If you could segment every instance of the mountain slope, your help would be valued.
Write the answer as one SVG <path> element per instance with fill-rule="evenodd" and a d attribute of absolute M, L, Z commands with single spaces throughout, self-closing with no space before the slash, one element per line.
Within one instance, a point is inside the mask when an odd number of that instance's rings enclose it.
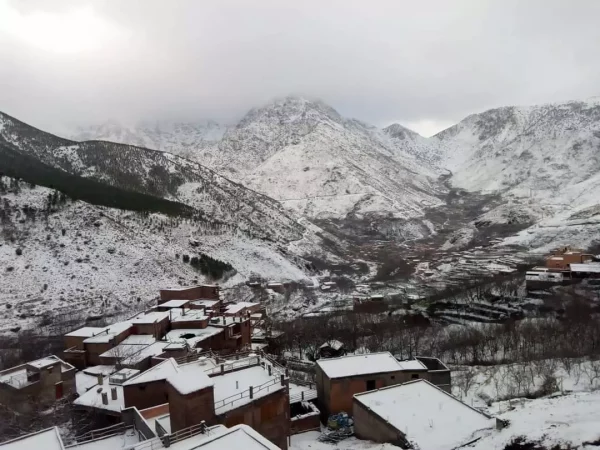
<path fill-rule="evenodd" d="M 133 126 L 127 126 L 115 121 L 108 121 L 97 126 L 80 127 L 72 131 L 69 137 L 76 141 L 99 140 L 121 143 L 168 152 L 196 161 L 208 167 L 216 165 L 211 161 L 217 154 L 217 146 L 227 128 L 226 126 L 210 120 L 206 120 L 193 123 L 168 121 L 141 122 Z"/>
<path fill-rule="evenodd" d="M 505 242 L 544 251 L 559 245 L 578 245 L 584 247 L 600 237 L 598 226 L 600 220 L 600 99 L 525 107 L 504 107 L 469 116 L 458 124 L 433 137 L 443 154 L 442 164 L 452 171 L 451 184 L 467 190 L 499 193 L 508 202 L 495 210 L 489 211 L 485 216 L 496 217 L 500 224 L 513 212 L 529 214 L 536 224 Z"/>
<path fill-rule="evenodd" d="M 0 307 L 4 313 L 0 319 L 2 333 L 15 326 L 28 327 L 39 326 L 40 320 L 57 315 L 69 320 L 82 320 L 89 316 L 101 316 L 130 313 L 157 299 L 159 288 L 218 281 L 225 289 L 243 282 L 254 273 L 275 280 L 300 280 L 306 277 L 301 257 L 294 259 L 290 253 L 283 254 L 276 244 L 255 239 L 210 226 L 203 222 L 156 214 L 146 215 L 59 197 L 57 191 L 43 187 L 36 187 L 0 176 L 0 271 L 2 280 Z M 212 280 L 184 260 L 184 254 L 191 257 L 204 254 L 229 263 L 234 271 L 222 279 Z"/>
<path fill-rule="evenodd" d="M 225 224 L 255 236 L 286 242 L 302 238 L 304 228 L 275 201 L 232 182 L 201 165 L 171 154 L 133 146 L 100 141 L 88 141 L 79 143 L 60 138 L 36 129 L 0 112 L 0 141 L 6 150 L 27 157 L 35 158 L 43 164 L 76 176 L 86 178 L 124 190 L 145 194 L 186 205 L 194 209 L 196 216 L 209 221 Z"/>
<path fill-rule="evenodd" d="M 516 193 L 522 193 L 530 190 L 555 190 L 584 181 L 600 171 L 600 101 L 571 102 L 528 107 L 508 107 L 495 109 L 469 116 L 458 124 L 433 137 L 440 142 L 444 152 L 444 165 L 454 172 L 453 181 L 457 186 L 472 190 L 509 190 Z"/>
<path fill-rule="evenodd" d="M 227 128 L 218 144 L 209 147 L 200 145 L 191 153 L 196 160 L 248 187 L 280 201 L 289 208 L 309 217 L 328 218 L 343 218 L 347 216 L 388 216 L 402 218 L 412 218 L 422 215 L 424 208 L 441 203 L 437 195 L 444 190 L 436 181 L 437 175 L 432 165 L 420 154 L 419 149 L 430 149 L 423 144 L 423 138 L 410 131 L 410 139 L 402 139 L 394 128 L 384 131 L 355 120 L 345 119 L 331 107 L 321 102 L 294 97 L 289 97 L 252 110 L 235 126 Z M 100 128 L 94 133 L 90 132 L 83 137 L 120 139 L 125 143 L 147 142 L 147 133 L 137 131 L 133 134 L 108 132 Z M 175 142 L 184 138 L 172 138 Z"/>
<path fill-rule="evenodd" d="M 238 125 L 227 132 L 219 145 L 222 152 L 228 155 L 233 168 L 240 174 L 239 179 L 247 186 L 271 196 L 290 208 L 308 217 L 329 218 L 380 216 L 411 218 L 421 216 L 425 208 L 441 203 L 437 194 L 443 190 L 436 181 L 434 172 L 425 167 L 382 131 L 356 120 L 345 119 L 329 106 L 299 98 L 289 97 L 250 112 Z"/>

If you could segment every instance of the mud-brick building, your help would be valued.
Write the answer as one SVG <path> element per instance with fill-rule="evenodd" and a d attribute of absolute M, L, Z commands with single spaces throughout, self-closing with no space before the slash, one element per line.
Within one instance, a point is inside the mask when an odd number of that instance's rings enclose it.
<path fill-rule="evenodd" d="M 445 391 L 425 380 L 421 379 L 355 395 L 352 412 L 356 437 L 382 443 L 389 443 L 404 448 L 414 448 L 444 450 L 451 450 L 462 447 L 474 440 L 474 434 L 479 431 L 494 428 L 495 422 L 491 417 L 469 406 Z"/>
<path fill-rule="evenodd" d="M 75 379 L 76 368 L 55 356 L 51 355 L 47 357 L 7 369 L 0 372 L 0 404 L 6 405 L 19 412 L 26 412 L 35 407 L 47 406 L 64 397 L 68 397 L 76 392 Z"/>
<path fill-rule="evenodd" d="M 450 391 L 451 387 L 450 371 L 438 358 L 420 358 L 409 360 L 399 361 L 389 352 L 353 355 L 336 358 L 321 359 L 316 362 L 316 380 L 319 405 L 323 420 L 332 414 L 343 412 L 352 413 L 353 395 L 417 379 L 424 379 L 436 382 L 445 390 Z"/>
<path fill-rule="evenodd" d="M 220 424 L 229 427 L 241 424 L 250 426 L 280 448 L 287 449 L 287 442 L 290 435 L 290 411 L 288 379 L 283 368 L 264 356 L 250 354 L 239 359 L 226 360 L 203 357 L 190 363 L 179 364 L 173 359 L 168 359 L 143 372 L 117 380 L 112 375 L 108 384 L 98 385 L 77 399 L 75 403 L 78 407 L 108 416 L 119 416 L 124 408 L 137 407 L 147 419 L 154 412 L 160 415 L 160 420 L 155 421 L 157 436 L 168 434 L 175 436 L 194 426 Z"/>
<path fill-rule="evenodd" d="M 165 289 L 160 290 L 160 296 L 159 305 L 167 302 L 171 300 L 197 300 L 201 299 L 220 300 L 220 289 L 218 285 L 197 285 L 199 286 Z"/>

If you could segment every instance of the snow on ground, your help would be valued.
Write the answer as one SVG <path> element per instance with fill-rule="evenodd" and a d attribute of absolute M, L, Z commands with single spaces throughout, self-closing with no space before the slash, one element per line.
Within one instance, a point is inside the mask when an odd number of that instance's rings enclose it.
<path fill-rule="evenodd" d="M 319 442 L 317 439 L 321 433 L 317 431 L 311 431 L 291 436 L 291 443 L 290 450 L 398 450 L 398 447 L 391 444 L 380 444 L 369 441 L 365 441 L 354 438 L 349 438 L 338 443 L 334 444 Z"/>
<path fill-rule="evenodd" d="M 600 429 L 598 425 L 600 421 L 600 392 L 586 392 L 533 400 L 521 400 L 501 403 L 497 406 L 502 411 L 497 417 L 509 421 L 509 426 L 503 430 L 486 433 L 482 438 L 473 445 L 468 447 L 473 450 L 501 450 L 516 437 L 525 436 L 527 440 L 541 443 L 549 448 L 555 445 L 570 443 L 578 448 L 585 442 L 595 441 L 600 438 Z"/>
<path fill-rule="evenodd" d="M 116 314 L 143 309 L 147 303 L 156 300 L 160 288 L 209 282 L 200 272 L 182 261 L 182 254 L 193 256 L 201 252 L 219 260 L 229 262 L 237 272 L 233 278 L 220 282 L 225 287 L 243 282 L 253 273 L 279 281 L 304 279 L 302 259 L 290 254 L 284 256 L 276 244 L 251 239 L 239 233 L 219 232 L 154 214 L 144 218 L 130 212 L 98 207 L 79 201 L 70 201 L 45 217 L 42 212 L 51 190 L 39 187 L 33 189 L 23 186 L 20 193 L 3 195 L 14 210 L 9 224 L 3 224 L 4 239 L 0 240 L 0 268 L 2 283 L 0 325 L 6 333 L 11 328 L 33 326 L 49 313 L 70 316 L 81 313 L 83 317 Z M 26 217 L 20 212 L 25 205 L 36 208 L 38 212 L 35 220 Z M 296 244 L 296 248 L 311 249 L 318 243 L 306 238 Z M 196 247 L 190 245 L 191 238 L 199 243 Z"/>
<path fill-rule="evenodd" d="M 600 361 L 586 361 L 566 358 L 561 360 L 548 360 L 536 361 L 529 364 L 507 364 L 491 366 L 462 366 L 454 367 L 452 374 L 453 394 L 468 404 L 472 406 L 484 409 L 493 402 L 505 399 L 519 397 L 540 392 L 546 382 L 547 393 L 562 392 L 580 392 L 600 388 Z M 492 413 L 498 412 L 492 409 L 488 411 Z"/>

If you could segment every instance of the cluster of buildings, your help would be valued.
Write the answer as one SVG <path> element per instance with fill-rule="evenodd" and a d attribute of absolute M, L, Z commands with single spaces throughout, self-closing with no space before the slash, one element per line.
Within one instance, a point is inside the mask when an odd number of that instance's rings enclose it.
<path fill-rule="evenodd" d="M 554 251 L 554 252 L 545 258 L 545 265 L 532 268 L 531 270 L 526 272 L 526 285 L 529 290 L 542 289 L 550 286 L 571 283 L 578 280 L 588 278 L 600 278 L 600 259 L 596 256 L 580 250 L 564 247 Z"/>
<path fill-rule="evenodd" d="M 85 327 L 66 334 L 63 358 L 51 356 L 0 372 L 0 401 L 18 410 L 25 404 L 41 407 L 62 398 L 73 400 L 75 410 L 94 420 L 98 428 L 74 438 L 76 442 L 65 445 L 56 429 L 45 430 L 0 445 L 7 450 L 38 448 L 54 449 L 104 450 L 123 448 L 134 450 L 173 448 L 177 450 L 240 448 L 247 450 L 287 450 L 291 435 L 310 430 L 319 430 L 331 415 L 345 412 L 354 416 L 354 432 L 361 438 L 403 446 L 416 444 L 425 449 L 434 440 L 458 445 L 478 430 L 494 428 L 494 422 L 490 417 L 464 404 L 450 394 L 452 373 L 439 359 L 428 357 L 399 360 L 388 352 L 321 358 L 316 363 L 314 381 L 308 382 L 294 379 L 289 372 L 261 350 L 251 349 L 251 332 L 260 308 L 250 303 L 222 304 L 217 291 L 198 287 L 176 291 L 161 291 L 161 301 L 152 310 L 102 329 Z M 336 341 L 328 344 L 328 351 L 341 351 L 341 345 Z"/>

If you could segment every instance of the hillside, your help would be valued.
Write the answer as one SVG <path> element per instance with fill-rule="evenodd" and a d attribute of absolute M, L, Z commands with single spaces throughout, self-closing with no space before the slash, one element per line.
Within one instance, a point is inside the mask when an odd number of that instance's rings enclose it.
<path fill-rule="evenodd" d="M 2 276 L 2 292 L 0 306 L 4 312 L 0 319 L 3 331 L 18 326 L 34 325 L 47 315 L 58 314 L 82 317 L 117 314 L 139 308 L 156 299 L 160 288 L 206 282 L 219 282 L 225 287 L 236 285 L 255 273 L 266 278 L 296 280 L 305 278 L 306 269 L 301 265 L 301 259 L 282 254 L 277 245 L 254 239 L 199 221 L 170 217 L 163 214 L 145 214 L 104 207 L 73 200 L 51 189 L 32 186 L 3 176 L 0 180 L 0 219 L 2 232 L 0 236 L 0 272 Z M 198 256 L 203 254 L 228 263 L 233 269 L 215 281 L 184 261 L 183 255 Z"/>
<path fill-rule="evenodd" d="M 34 128 L 9 116 L 0 113 L 0 141 L 2 145 L 3 159 L 14 161 L 13 175 L 35 183 L 35 179 L 26 179 L 33 175 L 26 169 L 30 165 L 22 159 L 34 159 L 35 163 L 59 170 L 54 173 L 55 178 L 65 173 L 111 186 L 122 190 L 134 192 L 186 205 L 193 215 L 204 220 L 230 226 L 248 234 L 277 241 L 287 242 L 301 238 L 304 229 L 279 203 L 230 181 L 201 165 L 172 154 L 133 146 L 101 141 L 89 141 L 78 143 L 57 137 Z"/>
<path fill-rule="evenodd" d="M 237 125 L 228 128 L 212 153 L 202 146 L 198 146 L 195 158 L 203 163 L 248 187 L 280 201 L 289 209 L 311 218 L 343 218 L 349 216 L 385 216 L 404 218 L 421 217 L 425 208 L 442 203 L 437 195 L 445 190 L 437 181 L 437 174 L 415 156 L 414 148 L 419 147 L 420 137 L 415 135 L 410 141 L 404 141 L 396 134 L 385 132 L 356 120 L 343 118 L 334 109 L 323 103 L 294 97 L 289 97 L 250 111 Z M 122 139 L 124 143 L 133 144 L 145 138 L 139 134 L 106 134 L 100 129 L 95 133 L 84 136 L 100 139 L 106 136 Z"/>
<path fill-rule="evenodd" d="M 200 163 L 208 167 L 216 167 L 216 162 L 212 159 L 218 154 L 217 146 L 227 128 L 226 126 L 210 120 L 197 121 L 193 123 L 170 121 L 143 121 L 133 125 L 124 125 L 114 120 L 110 120 L 97 126 L 78 127 L 71 132 L 69 137 L 76 141 L 98 140 L 121 143 L 168 152 Z"/>
<path fill-rule="evenodd" d="M 586 246 L 598 237 L 600 185 L 600 100 L 593 99 L 585 102 L 570 102 L 527 107 L 504 107 L 469 116 L 461 122 L 431 138 L 441 154 L 440 165 L 452 171 L 451 185 L 468 190 L 500 194 L 506 203 L 498 209 L 488 212 L 484 219 L 493 223 L 505 223 L 511 215 L 529 216 L 523 221 L 536 224 L 506 242 L 542 250 L 555 246 L 569 244 Z"/>

